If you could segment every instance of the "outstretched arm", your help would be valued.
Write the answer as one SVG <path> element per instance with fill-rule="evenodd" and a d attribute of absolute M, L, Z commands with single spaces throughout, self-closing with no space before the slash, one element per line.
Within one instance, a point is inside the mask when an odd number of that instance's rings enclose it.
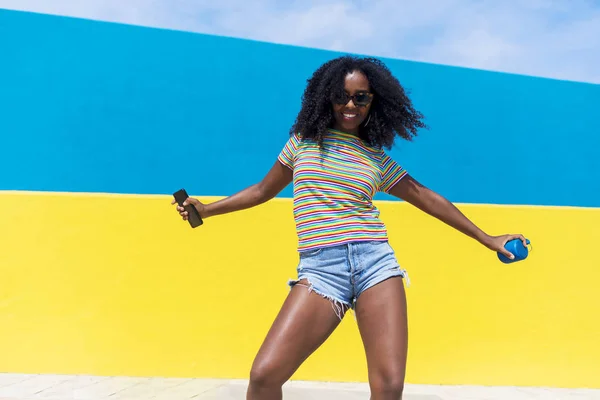
<path fill-rule="evenodd" d="M 520 239 L 526 247 L 527 243 L 524 237 L 519 234 L 512 235 L 492 236 L 488 235 L 467 218 L 460 210 L 449 201 L 442 196 L 427 188 L 418 182 L 411 176 L 407 175 L 390 189 L 390 194 L 404 200 L 430 215 L 436 218 L 479 242 L 490 249 L 495 251 L 499 251 L 512 259 L 512 254 L 503 247 L 507 242 L 513 239 Z"/>
<path fill-rule="evenodd" d="M 287 186 L 293 180 L 293 172 L 277 160 L 265 177 L 259 182 L 244 189 L 239 192 L 218 201 L 206 205 L 193 198 L 188 198 L 183 205 L 193 204 L 198 210 L 202 218 L 206 218 L 218 215 L 237 211 L 253 207 L 263 203 L 273 198 Z M 178 206 L 177 208 L 184 220 L 187 218 L 187 213 L 183 208 Z M 172 204 L 176 204 L 174 200 Z"/>

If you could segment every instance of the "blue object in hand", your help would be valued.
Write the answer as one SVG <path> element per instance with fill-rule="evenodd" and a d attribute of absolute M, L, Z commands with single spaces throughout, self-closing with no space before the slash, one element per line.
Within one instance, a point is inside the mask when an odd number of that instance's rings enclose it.
<path fill-rule="evenodd" d="M 523 260 L 528 257 L 529 251 L 528 247 L 524 246 L 520 239 L 515 239 L 508 241 L 505 245 L 505 249 L 514 255 L 515 258 L 511 260 L 500 252 L 497 253 L 500 260 L 504 263 L 510 263 L 518 261 Z M 529 239 L 525 239 L 528 246 L 530 243 Z"/>

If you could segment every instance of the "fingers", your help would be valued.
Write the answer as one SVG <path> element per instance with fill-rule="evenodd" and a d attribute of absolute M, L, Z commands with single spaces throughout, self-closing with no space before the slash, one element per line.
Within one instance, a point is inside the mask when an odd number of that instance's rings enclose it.
<path fill-rule="evenodd" d="M 505 256 L 512 260 L 513 258 L 514 260 L 514 255 L 509 251 L 505 247 L 507 242 L 511 240 L 512 240 L 510 235 L 507 235 L 502 242 L 500 249 L 498 251 Z"/>
<path fill-rule="evenodd" d="M 505 248 L 506 243 L 512 240 L 518 239 L 522 242 L 523 246 L 527 247 L 528 246 L 526 238 L 521 234 L 513 234 L 509 235 L 506 235 L 504 241 L 503 239 L 502 247 L 499 251 L 503 254 L 510 259 L 514 259 L 514 255 Z"/>
<path fill-rule="evenodd" d="M 500 249 L 500 252 L 507 257 L 512 260 L 513 258 L 514 260 L 514 255 L 503 247 L 504 248 Z"/>
<path fill-rule="evenodd" d="M 177 205 L 176 209 L 178 213 L 179 213 L 183 220 L 187 220 L 188 218 L 188 213 L 183 206 Z M 171 203 L 171 205 L 173 205 L 177 203 L 177 202 L 174 198 Z M 185 203 L 184 204 L 185 206 Z"/>
<path fill-rule="evenodd" d="M 523 246 L 527 247 L 528 246 L 526 238 L 521 234 L 511 234 L 513 235 L 508 235 L 508 239 L 507 242 L 515 239 L 519 239 L 522 242 Z"/>
<path fill-rule="evenodd" d="M 184 206 L 192 204 L 195 206 L 195 205 L 199 204 L 199 201 L 197 199 L 188 197 L 184 202 L 183 204 Z"/>
<path fill-rule="evenodd" d="M 188 218 L 188 212 L 185 210 L 185 206 L 189 205 L 193 205 L 195 208 L 198 204 L 202 204 L 196 199 L 188 197 L 183 203 L 181 206 L 177 205 L 176 209 L 178 213 L 179 213 L 183 220 L 187 220 Z M 176 204 L 177 202 L 174 198 L 171 202 L 172 205 Z"/>
<path fill-rule="evenodd" d="M 184 207 L 180 206 L 177 206 L 177 210 L 182 218 L 182 219 L 187 220 L 188 216 L 188 212 L 186 211 Z"/>

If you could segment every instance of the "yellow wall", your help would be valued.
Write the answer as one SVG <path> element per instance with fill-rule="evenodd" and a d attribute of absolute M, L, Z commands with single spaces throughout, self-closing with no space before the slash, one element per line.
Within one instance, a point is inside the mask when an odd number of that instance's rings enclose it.
<path fill-rule="evenodd" d="M 175 212 L 168 196 L 83 195 L 0 192 L 0 372 L 219 377 L 246 378 L 253 357 L 288 290 L 286 281 L 294 275 L 297 260 L 290 199 L 277 199 L 251 210 L 207 220 L 204 226 L 193 231 Z M 571 387 L 600 387 L 600 296 L 599 209 L 554 208 L 464 205 L 459 207 L 488 232 L 500 233 L 512 228 L 528 234 L 534 248 L 529 260 L 509 265 L 498 262 L 496 255 L 468 238 L 404 203 L 378 202 L 400 261 L 410 273 L 412 284 L 408 290 L 410 342 L 407 382 L 414 383 L 541 385 Z M 298 372 L 293 379 L 366 381 L 365 358 L 354 319 L 348 315 L 338 331 Z"/>

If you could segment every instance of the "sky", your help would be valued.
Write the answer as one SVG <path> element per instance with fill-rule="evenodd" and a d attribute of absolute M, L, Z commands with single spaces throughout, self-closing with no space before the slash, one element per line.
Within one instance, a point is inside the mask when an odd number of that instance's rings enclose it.
<path fill-rule="evenodd" d="M 442 64 L 600 84 L 600 0 L 319 0 L 15 0 L 0 0 L 0 8 L 29 11 L 107 21 L 212 34 L 330 50 Z"/>

